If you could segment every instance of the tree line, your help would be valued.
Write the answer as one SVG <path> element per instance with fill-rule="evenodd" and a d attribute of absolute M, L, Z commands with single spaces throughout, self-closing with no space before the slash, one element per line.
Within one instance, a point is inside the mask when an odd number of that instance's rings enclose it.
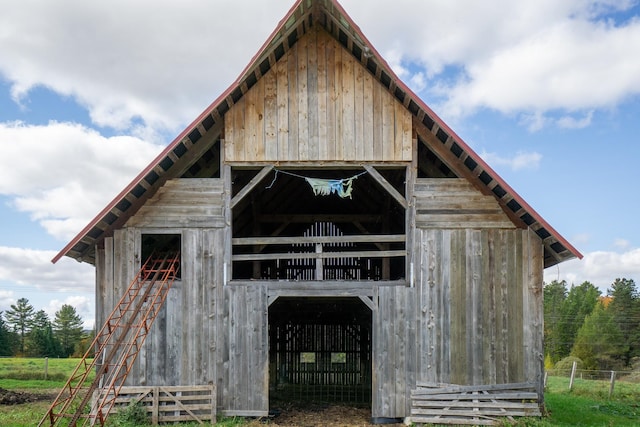
<path fill-rule="evenodd" d="M 73 306 L 65 304 L 55 313 L 52 321 L 44 310 L 36 311 L 26 298 L 21 298 L 5 312 L 0 311 L 0 356 L 56 357 L 82 357 L 92 342 L 94 333 L 84 331 L 83 322 Z"/>
<path fill-rule="evenodd" d="M 568 287 L 566 281 L 554 281 L 544 285 L 544 317 L 545 367 L 550 368 L 568 358 L 578 358 L 585 370 L 623 370 L 631 367 L 640 356 L 640 295 L 633 279 L 616 278 L 604 296 L 592 283 L 586 281 L 579 285 Z"/>

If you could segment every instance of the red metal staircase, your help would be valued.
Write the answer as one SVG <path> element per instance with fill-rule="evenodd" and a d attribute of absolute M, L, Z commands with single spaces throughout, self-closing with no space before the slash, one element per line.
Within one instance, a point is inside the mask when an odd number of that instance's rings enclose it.
<path fill-rule="evenodd" d="M 53 426 L 63 419 L 68 419 L 67 426 L 72 427 L 79 425 L 103 425 L 129 373 L 147 335 L 165 300 L 171 287 L 177 276 L 180 260 L 180 253 L 171 253 L 161 257 L 152 255 L 144 264 L 97 334 L 91 346 L 95 351 L 95 357 L 90 359 L 91 350 L 87 351 L 62 390 L 37 426 Z M 95 368 L 96 374 L 94 381 L 88 382 L 89 374 Z"/>

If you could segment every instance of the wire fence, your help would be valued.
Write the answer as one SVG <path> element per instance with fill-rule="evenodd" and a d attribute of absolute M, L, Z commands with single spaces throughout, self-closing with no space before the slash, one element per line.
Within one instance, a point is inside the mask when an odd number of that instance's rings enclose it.
<path fill-rule="evenodd" d="M 616 394 L 620 393 L 627 394 L 629 389 L 633 389 L 636 394 L 640 387 L 640 375 L 637 371 L 591 370 L 578 369 L 574 361 L 573 369 L 552 369 L 545 371 L 544 384 L 547 390 L 552 377 L 553 379 L 553 388 L 557 387 L 561 389 L 576 390 L 587 390 L 607 395 L 610 399 L 616 392 Z"/>

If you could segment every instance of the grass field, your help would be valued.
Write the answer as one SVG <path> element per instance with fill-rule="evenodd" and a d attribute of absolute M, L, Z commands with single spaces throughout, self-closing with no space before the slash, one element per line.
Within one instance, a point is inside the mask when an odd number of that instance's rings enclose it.
<path fill-rule="evenodd" d="M 573 390 L 569 390 L 569 379 L 561 377 L 549 377 L 545 397 L 547 415 L 541 419 L 522 419 L 515 426 L 524 427 L 575 426 L 596 427 L 633 427 L 640 426 L 640 384 L 627 382 L 620 380 L 615 383 L 615 390 L 612 398 L 608 399 L 609 381 L 575 380 Z M 45 364 L 44 359 L 12 358 L 0 358 L 0 388 L 27 391 L 33 393 L 55 395 L 57 390 L 62 387 L 77 365 L 78 359 L 49 359 L 48 364 L 48 380 L 44 380 Z M 51 400 L 17 405 L 0 405 L 0 426 L 23 427 L 36 425 L 50 405 Z M 220 422 L 218 426 L 232 427 L 242 425 L 242 419 L 228 419 Z"/>

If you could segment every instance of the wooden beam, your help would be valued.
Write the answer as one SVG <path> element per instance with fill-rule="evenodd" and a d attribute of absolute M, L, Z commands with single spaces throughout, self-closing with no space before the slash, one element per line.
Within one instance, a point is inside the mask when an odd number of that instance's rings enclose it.
<path fill-rule="evenodd" d="M 391 235 L 354 235 L 332 236 L 308 236 L 286 237 L 261 237 L 233 238 L 231 242 L 235 245 L 263 245 L 276 244 L 327 243 L 369 243 L 392 242 L 404 242 L 406 238 L 405 234 Z"/>
<path fill-rule="evenodd" d="M 371 311 L 375 311 L 376 308 L 372 300 L 367 296 L 359 296 L 359 298 Z"/>
<path fill-rule="evenodd" d="M 367 223 L 376 223 L 382 220 L 382 215 L 352 214 L 340 214 L 336 215 L 330 214 L 304 214 L 300 215 L 294 214 L 264 214 L 259 217 L 259 221 L 265 223 L 307 223 L 322 222 L 345 223 L 352 223 L 356 222 Z"/>
<path fill-rule="evenodd" d="M 367 165 L 363 165 L 366 171 L 387 191 L 404 209 L 407 209 L 408 203 L 404 196 L 397 191 L 373 166 Z"/>
<path fill-rule="evenodd" d="M 320 259 L 343 258 L 362 258 L 399 257 L 406 256 L 406 250 L 389 250 L 387 251 L 361 251 L 339 252 L 328 252 L 318 253 L 314 252 L 302 253 L 284 253 L 262 254 L 241 254 L 232 256 L 232 261 L 274 260 L 283 259 Z"/>
<path fill-rule="evenodd" d="M 252 191 L 267 175 L 273 168 L 272 164 L 263 168 L 236 196 L 234 196 L 230 203 L 230 207 L 232 208 Z"/>

